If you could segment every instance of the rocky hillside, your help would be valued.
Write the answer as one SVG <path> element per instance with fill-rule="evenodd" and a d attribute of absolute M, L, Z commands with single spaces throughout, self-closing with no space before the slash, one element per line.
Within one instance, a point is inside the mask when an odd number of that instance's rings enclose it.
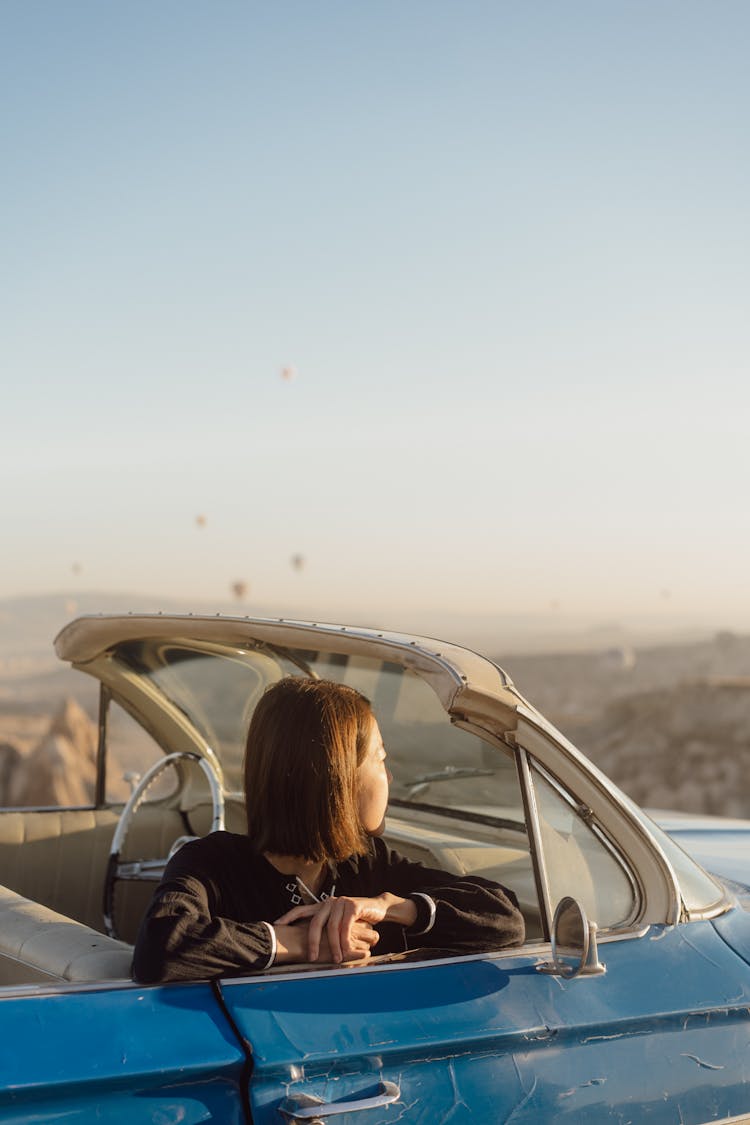
<path fill-rule="evenodd" d="M 87 805 L 93 801 L 96 769 L 97 728 L 74 699 L 66 699 L 53 717 L 41 738 L 32 749 L 24 754 L 13 742 L 0 743 L 0 804 L 10 807 Z"/>
<path fill-rule="evenodd" d="M 750 637 L 724 632 L 705 642 L 640 649 L 616 648 L 597 652 L 507 656 L 497 658 L 521 692 L 614 781 L 642 806 L 750 818 Z"/>
<path fill-rule="evenodd" d="M 612 701 L 598 718 L 577 730 L 577 745 L 641 806 L 750 818 L 750 679 L 684 682 L 669 689 L 634 694 Z"/>

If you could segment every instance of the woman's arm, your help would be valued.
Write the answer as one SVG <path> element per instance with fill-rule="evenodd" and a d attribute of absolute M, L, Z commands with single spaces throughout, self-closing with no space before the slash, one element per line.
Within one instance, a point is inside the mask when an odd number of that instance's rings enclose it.
<path fill-rule="evenodd" d="M 208 889 L 199 878 L 182 875 L 165 881 L 160 885 L 142 921 L 136 941 L 132 970 L 134 979 L 144 983 L 163 981 L 204 979 L 223 975 L 266 968 L 273 962 L 276 952 L 276 936 L 272 926 L 265 922 L 238 922 L 210 914 Z"/>
<path fill-rule="evenodd" d="M 316 935 L 316 955 L 310 956 L 309 921 L 302 919 L 294 925 L 261 920 L 239 921 L 227 916 L 219 881 L 232 857 L 216 855 L 209 851 L 210 846 L 198 842 L 186 846 L 172 858 L 143 919 L 136 942 L 132 970 L 133 978 L 143 983 L 211 978 L 229 974 L 262 970 L 275 963 L 319 961 L 330 962 L 333 958 L 326 935 Z M 367 923 L 358 923 L 353 932 L 350 959 L 366 957 L 379 936 Z M 261 913 L 262 893 L 255 905 Z M 251 910 L 252 903 L 248 902 L 241 908 Z"/>
<path fill-rule="evenodd" d="M 320 941 L 326 936 L 335 962 L 357 956 L 353 928 L 365 922 L 374 927 L 386 921 L 402 926 L 408 947 L 426 946 L 454 952 L 478 952 L 520 944 L 524 938 L 524 920 L 512 891 L 479 876 L 458 876 L 413 862 L 386 848 L 382 840 L 376 838 L 370 855 L 359 860 L 349 876 L 341 879 L 342 895 L 318 903 L 296 907 L 277 920 L 276 926 L 309 922 L 308 959 L 316 960 Z"/>
<path fill-rule="evenodd" d="M 478 876 L 459 876 L 411 861 L 386 847 L 382 839 L 375 838 L 371 855 L 360 863 L 359 879 L 372 888 L 385 887 L 393 894 L 410 900 L 416 905 L 418 918 L 405 929 L 408 944 L 443 948 L 460 952 L 495 949 L 521 944 L 525 935 L 524 920 L 513 892 L 496 883 Z"/>

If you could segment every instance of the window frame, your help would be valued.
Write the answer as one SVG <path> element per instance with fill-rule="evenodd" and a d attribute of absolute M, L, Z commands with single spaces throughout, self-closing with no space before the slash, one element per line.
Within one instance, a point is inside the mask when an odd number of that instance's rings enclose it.
<path fill-rule="evenodd" d="M 574 793 L 528 752 L 521 749 L 519 755 L 525 780 L 530 790 L 530 806 L 533 810 L 534 825 L 533 829 L 534 845 L 539 854 L 539 871 L 543 886 L 540 897 L 547 913 L 550 934 L 556 903 L 552 900 L 550 884 L 545 857 L 545 849 L 534 781 L 534 771 L 552 788 L 573 813 L 595 837 L 624 874 L 632 892 L 633 905 L 627 917 L 613 926 L 600 925 L 601 934 L 614 934 L 632 929 L 643 909 L 643 888 L 637 872 L 627 860 L 621 849 L 599 821 L 590 807 L 576 798 Z"/>

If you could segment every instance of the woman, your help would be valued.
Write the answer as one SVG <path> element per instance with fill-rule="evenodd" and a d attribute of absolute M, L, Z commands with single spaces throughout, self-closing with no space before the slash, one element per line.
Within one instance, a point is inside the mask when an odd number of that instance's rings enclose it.
<path fill-rule="evenodd" d="M 481 877 L 457 877 L 404 859 L 382 842 L 390 776 L 381 735 L 368 701 L 356 690 L 331 681 L 287 677 L 269 688 L 256 706 L 248 734 L 245 767 L 248 835 L 218 832 L 185 845 L 171 859 L 139 930 L 132 973 L 141 982 L 196 979 L 241 973 L 290 962 L 367 961 L 371 955 L 425 946 L 460 952 L 494 949 L 523 941 L 524 923 L 513 893 Z"/>

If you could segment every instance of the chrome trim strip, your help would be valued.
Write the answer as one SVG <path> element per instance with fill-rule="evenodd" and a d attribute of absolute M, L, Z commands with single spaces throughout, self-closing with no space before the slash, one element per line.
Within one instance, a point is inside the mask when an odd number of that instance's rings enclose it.
<path fill-rule="evenodd" d="M 362 973 L 406 971 L 483 961 L 527 960 L 532 965 L 541 958 L 549 958 L 551 947 L 549 942 L 537 941 L 520 946 L 473 954 L 427 958 L 423 960 L 392 960 L 391 956 L 398 958 L 404 955 L 385 955 L 382 962 L 363 965 L 327 965 L 318 969 L 296 970 L 292 967 L 257 971 L 253 974 L 218 978 L 214 983 L 210 980 L 144 984 L 125 978 L 92 982 L 66 982 L 0 986 L 0 1000 L 62 995 L 129 989 L 137 991 L 158 988 L 209 986 L 213 983 L 221 984 L 247 984 L 265 986 L 277 980 L 311 980 L 341 972 Z M 643 938 L 652 927 L 647 926 L 624 931 L 597 934 L 599 944 Z"/>
<path fill-rule="evenodd" d="M 541 958 L 550 958 L 551 944 L 542 940 L 520 946 L 504 948 L 494 951 L 456 956 L 450 955 L 419 960 L 395 960 L 390 957 L 400 958 L 404 955 L 385 955 L 380 963 L 332 965 L 319 969 L 295 970 L 291 965 L 286 971 L 282 969 L 234 977 L 224 977 L 219 980 L 220 985 L 241 983 L 259 985 L 267 984 L 278 979 L 311 979 L 329 975 L 333 972 L 365 973 L 420 970 L 435 967 L 484 961 L 527 960 L 531 966 Z M 599 944 L 633 940 L 645 937 L 652 927 L 644 926 L 611 933 L 597 933 L 597 940 Z M 145 987 L 159 987 L 158 984 Z"/>
<path fill-rule="evenodd" d="M 544 860 L 544 852 L 539 818 L 528 753 L 520 747 L 516 752 L 516 758 L 519 781 L 526 819 L 532 865 L 539 903 L 541 920 L 545 941 L 550 942 L 553 911 L 548 877 Z"/>
<path fill-rule="evenodd" d="M 106 798 L 107 733 L 109 706 L 111 697 L 108 687 L 100 681 L 98 721 L 98 737 L 96 759 L 96 770 L 94 804 L 97 808 L 104 807 Z"/>
<path fill-rule="evenodd" d="M 596 936 L 598 945 L 620 941 L 626 941 L 636 939 L 640 939 L 646 936 L 652 927 L 649 925 L 641 925 L 631 928 L 610 931 L 602 930 L 597 930 Z"/>
<path fill-rule="evenodd" d="M 66 982 L 62 981 L 58 984 L 10 985 L 0 987 L 0 1004 L 4 1000 L 10 1000 L 84 993 L 143 988 L 131 979 L 125 978 L 92 982 Z M 210 982 L 197 982 L 205 984 Z"/>
<path fill-rule="evenodd" d="M 8 813 L 46 813 L 53 812 L 58 814 L 62 813 L 86 811 L 94 812 L 99 811 L 95 805 L 91 804 L 81 805 L 63 806 L 59 805 L 51 806 L 3 806 L 0 810 L 0 817 Z M 107 808 L 116 808 L 120 806 L 104 806 Z"/>
<path fill-rule="evenodd" d="M 159 988 L 209 987 L 213 984 L 248 984 L 264 987 L 278 980 L 306 980 L 329 977 L 334 973 L 373 973 L 424 969 L 432 967 L 481 961 L 515 960 L 524 959 L 532 965 L 541 956 L 549 956 L 550 944 L 538 943 L 473 954 L 427 958 L 423 960 L 406 960 L 402 954 L 384 955 L 381 963 L 337 965 L 329 964 L 317 969 L 298 969 L 293 966 L 260 970 L 252 974 L 222 977 L 213 982 L 209 980 L 145 984 L 124 978 L 84 983 L 68 982 L 0 986 L 0 1000 L 76 993 L 131 989 L 137 991 Z"/>
<path fill-rule="evenodd" d="M 715 918 L 722 916 L 735 908 L 735 903 L 726 891 L 724 897 L 713 905 L 702 910 L 691 910 L 687 911 L 688 917 L 688 921 L 709 921 Z M 713 878 L 716 878 L 709 872 L 708 874 Z"/>
<path fill-rule="evenodd" d="M 454 964 L 462 964 L 481 961 L 516 960 L 525 958 L 532 966 L 540 956 L 549 955 L 550 947 L 547 942 L 473 954 L 427 958 L 420 960 L 395 960 L 389 958 L 402 958 L 402 954 L 384 955 L 383 962 L 374 964 L 370 960 L 367 964 L 327 965 L 319 969 L 295 970 L 291 965 L 286 972 L 283 967 L 255 974 L 221 978 L 216 982 L 222 986 L 232 984 L 247 984 L 259 986 L 266 986 L 279 980 L 308 980 L 328 977 L 333 973 L 350 973 L 354 974 L 413 971 Z M 140 987 L 165 987 L 157 984 Z"/>

